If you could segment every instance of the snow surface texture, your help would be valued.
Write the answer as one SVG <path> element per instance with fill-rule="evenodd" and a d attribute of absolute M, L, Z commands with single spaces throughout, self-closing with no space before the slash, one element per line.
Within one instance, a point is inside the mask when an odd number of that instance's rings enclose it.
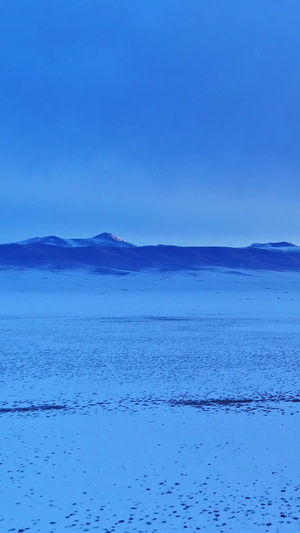
<path fill-rule="evenodd" d="M 96 276 L 86 272 L 2 271 L 0 278 L 1 302 L 1 394 L 0 413 L 2 427 L 0 531 L 58 533 L 70 530 L 81 531 L 161 533 L 178 532 L 298 532 L 300 515 L 299 442 L 299 400 L 300 357 L 299 353 L 300 277 L 299 273 L 239 272 L 217 270 L 212 272 L 165 274 L 140 274 L 124 276 Z"/>

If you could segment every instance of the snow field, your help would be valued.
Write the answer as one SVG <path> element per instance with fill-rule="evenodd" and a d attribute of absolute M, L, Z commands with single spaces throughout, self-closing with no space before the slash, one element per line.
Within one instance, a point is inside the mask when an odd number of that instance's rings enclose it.
<path fill-rule="evenodd" d="M 87 273 L 3 273 L 0 279 L 2 300 L 0 324 L 1 330 L 1 364 L 0 413 L 2 427 L 0 453 L 0 531 L 61 532 L 69 530 L 78 531 L 163 533 L 188 531 L 227 532 L 299 532 L 300 509 L 299 476 L 299 304 L 297 275 L 263 273 L 251 276 L 222 272 L 185 275 L 94 276 Z"/>

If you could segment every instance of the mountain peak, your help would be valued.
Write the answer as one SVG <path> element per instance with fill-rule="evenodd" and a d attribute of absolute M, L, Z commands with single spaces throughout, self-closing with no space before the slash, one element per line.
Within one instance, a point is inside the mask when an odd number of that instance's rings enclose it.
<path fill-rule="evenodd" d="M 91 238 L 83 239 L 78 238 L 72 239 L 65 239 L 52 235 L 44 237 L 36 237 L 32 238 L 22 241 L 17 242 L 16 244 L 23 245 L 47 245 L 65 247 L 87 247 L 91 246 L 112 247 L 132 247 L 136 246 L 116 236 L 111 233 L 101 233 Z"/>
<path fill-rule="evenodd" d="M 121 243 L 124 245 L 125 244 L 129 245 L 132 243 L 125 243 L 127 242 L 123 239 L 111 233 L 104 232 L 93 237 L 92 238 L 93 241 L 106 242 L 117 244 L 116 243 L 122 244 Z"/>

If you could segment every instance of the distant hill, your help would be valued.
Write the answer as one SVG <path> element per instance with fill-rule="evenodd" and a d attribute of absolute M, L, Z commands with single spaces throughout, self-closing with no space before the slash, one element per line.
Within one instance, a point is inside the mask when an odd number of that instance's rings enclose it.
<path fill-rule="evenodd" d="M 149 246 L 137 246 L 109 233 L 102 233 L 91 238 L 85 239 L 64 239 L 55 236 L 37 237 L 16 243 L 4 244 L 0 245 L 0 269 L 21 269 L 36 268 L 56 270 L 61 269 L 68 269 L 87 268 L 100 273 L 114 273 L 155 270 L 170 271 L 198 270 L 219 267 L 233 269 L 240 269 L 285 271 L 300 271 L 300 247 L 288 242 L 268 243 L 256 243 L 244 248 L 210 246 L 184 247 L 167 245 Z"/>
<path fill-rule="evenodd" d="M 114 247 L 133 247 L 134 245 L 110 233 L 102 233 L 91 238 L 85 239 L 81 239 L 77 238 L 73 239 L 63 239 L 55 236 L 37 237 L 15 243 L 15 244 L 28 245 L 36 244 L 40 245 L 42 244 L 47 245 L 67 247 L 84 247 L 91 246 Z"/>
<path fill-rule="evenodd" d="M 274 242 L 262 243 L 254 243 L 250 245 L 250 248 L 256 248 L 272 250 L 279 251 L 277 250 L 286 251 L 298 251 L 295 249 L 300 249 L 300 247 L 298 247 L 294 244 L 286 241 L 280 241 L 282 242 L 278 242 L 272 243 Z"/>

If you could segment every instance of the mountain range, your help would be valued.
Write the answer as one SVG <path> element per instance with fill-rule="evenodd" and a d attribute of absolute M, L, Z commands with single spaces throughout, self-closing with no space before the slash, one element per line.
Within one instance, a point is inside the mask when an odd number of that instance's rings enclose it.
<path fill-rule="evenodd" d="M 300 271 L 300 247 L 285 241 L 273 243 L 254 243 L 247 247 L 201 246 L 178 246 L 168 245 L 146 246 L 137 246 L 122 239 L 110 233 L 102 233 L 91 238 L 83 239 L 78 238 L 66 239 L 54 236 L 36 237 L 23 241 L 0 245 L 0 269 L 22 269 L 35 268 L 55 270 L 65 269 L 88 268 L 99 273 L 124 273 L 153 270 L 168 271 L 194 271 L 219 267 L 228 269 L 288 271 Z"/>

